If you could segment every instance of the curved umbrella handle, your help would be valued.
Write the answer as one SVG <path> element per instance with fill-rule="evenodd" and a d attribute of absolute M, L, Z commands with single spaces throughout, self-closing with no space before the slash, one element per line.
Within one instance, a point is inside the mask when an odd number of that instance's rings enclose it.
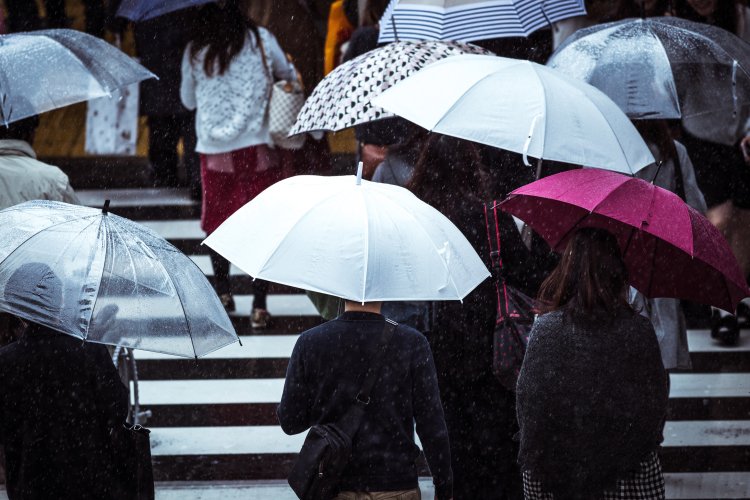
<path fill-rule="evenodd" d="M 522 155 L 523 157 L 523 161 L 526 166 L 531 166 L 528 160 L 528 151 L 538 119 L 543 115 L 539 114 L 533 118 L 528 134 L 528 135 L 523 147 L 523 151 Z"/>

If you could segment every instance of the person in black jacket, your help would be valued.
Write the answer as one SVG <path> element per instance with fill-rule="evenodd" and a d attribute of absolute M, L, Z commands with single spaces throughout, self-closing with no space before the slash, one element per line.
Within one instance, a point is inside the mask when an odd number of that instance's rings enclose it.
<path fill-rule="evenodd" d="M 14 316 L 12 320 L 21 334 L 18 340 L 0 349 L 0 445 L 5 451 L 6 487 L 9 500 L 58 498 L 95 499 L 120 499 L 125 491 L 118 468 L 121 457 L 116 457 L 111 444 L 110 432 L 125 421 L 128 409 L 128 391 L 122 383 L 105 346 L 89 343 Z M 45 264 L 31 263 L 22 266 L 10 277 L 3 292 L 7 303 L 25 303 L 30 315 L 29 298 L 38 306 L 54 313 L 62 301 L 62 285 L 58 277 Z"/>
<path fill-rule="evenodd" d="M 417 461 L 420 451 L 414 441 L 414 422 L 433 478 L 437 500 L 452 499 L 452 477 L 449 442 L 438 389 L 434 363 L 428 342 L 422 334 L 407 326 L 398 325 L 390 342 L 360 428 L 353 440 L 352 458 L 343 475 L 337 500 L 352 498 L 358 492 L 390 492 L 389 499 L 419 500 Z M 288 434 L 297 434 L 315 425 L 338 422 L 353 404 L 363 382 L 369 361 L 373 358 L 385 327 L 385 318 L 380 314 L 381 302 L 362 304 L 346 301 L 344 313 L 337 318 L 305 332 L 298 339 L 289 362 L 284 389 L 277 413 L 282 429 Z"/>
<path fill-rule="evenodd" d="M 149 133 L 149 160 L 153 169 L 154 183 L 156 187 L 176 187 L 179 183 L 177 169 L 179 161 L 177 149 L 178 143 L 182 139 L 184 164 L 191 196 L 198 200 L 201 195 L 200 166 L 196 151 L 195 113 L 184 108 L 180 99 L 181 64 L 184 50 L 193 35 L 197 9 L 190 8 L 177 11 L 136 23 L 134 30 L 136 49 L 141 63 L 160 78 L 141 82 L 140 113 L 148 117 Z"/>

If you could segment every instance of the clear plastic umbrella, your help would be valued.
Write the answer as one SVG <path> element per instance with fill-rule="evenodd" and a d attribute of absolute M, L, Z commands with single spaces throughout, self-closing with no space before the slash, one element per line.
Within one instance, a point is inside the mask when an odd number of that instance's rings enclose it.
<path fill-rule="evenodd" d="M 0 304 L 1 310 L 83 340 L 190 357 L 201 356 L 239 340 L 227 315 L 213 289 L 199 268 L 186 256 L 151 230 L 129 220 L 102 210 L 49 201 L 34 200 L 0 211 Z"/>
<path fill-rule="evenodd" d="M 105 41 L 93 36 L 73 30 L 60 29 L 19 33 L 0 36 L 0 107 L 1 121 L 5 124 L 71 104 L 110 95 L 114 90 L 156 76 L 133 59 Z"/>
<path fill-rule="evenodd" d="M 692 134 L 705 139 L 726 144 L 734 144 L 743 133 L 745 122 L 750 114 L 750 44 L 729 32 L 716 27 L 672 17 L 632 19 L 598 25 L 577 31 L 551 57 L 548 66 L 597 87 L 609 96 L 633 119 L 670 119 L 682 117 L 684 125 Z"/>

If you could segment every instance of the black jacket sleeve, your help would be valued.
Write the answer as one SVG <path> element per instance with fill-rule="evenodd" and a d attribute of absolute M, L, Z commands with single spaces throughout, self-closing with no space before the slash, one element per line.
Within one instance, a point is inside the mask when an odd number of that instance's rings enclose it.
<path fill-rule="evenodd" d="M 453 481 L 451 463 L 449 439 L 440 398 L 435 367 L 429 345 L 426 339 L 420 336 L 418 348 L 412 358 L 413 393 L 414 415 L 417 433 L 423 446 L 425 455 L 435 484 L 436 498 L 440 500 L 446 500 L 452 498 Z"/>
<path fill-rule="evenodd" d="M 297 434 L 306 430 L 311 426 L 310 415 L 313 400 L 312 391 L 306 380 L 303 361 L 304 343 L 304 337 L 300 336 L 296 343 L 289 361 L 283 392 L 277 411 L 278 419 L 283 431 L 288 434 Z"/>

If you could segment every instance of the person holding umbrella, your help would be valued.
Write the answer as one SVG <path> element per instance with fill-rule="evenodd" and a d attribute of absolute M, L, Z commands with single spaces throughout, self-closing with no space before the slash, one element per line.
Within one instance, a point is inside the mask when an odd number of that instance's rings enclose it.
<path fill-rule="evenodd" d="M 123 384 L 105 346 L 81 341 L 35 322 L 10 314 L 14 332 L 21 338 L 0 350 L 0 445 L 4 449 L 7 478 L 7 493 L 10 500 L 33 498 L 125 499 L 127 488 L 118 466 L 124 459 L 115 455 L 111 433 L 124 423 L 128 412 L 128 390 Z M 41 308 L 51 315 L 62 308 L 64 288 L 60 278 L 45 264 L 30 262 L 16 269 L 6 283 L 3 292 L 4 300 L 23 305 L 28 312 Z"/>
<path fill-rule="evenodd" d="M 605 229 L 580 228 L 571 236 L 558 266 L 542 285 L 540 296 L 545 312 L 534 324 L 517 385 L 517 409 L 520 432 L 519 462 L 523 471 L 524 495 L 527 500 L 558 498 L 654 499 L 665 497 L 665 486 L 657 451 L 662 440 L 668 400 L 668 378 L 661 361 L 659 347 L 651 322 L 628 305 L 628 272 L 615 237 Z"/>
<path fill-rule="evenodd" d="M 244 15 L 236 0 L 210 4 L 200 7 L 192 38 L 185 50 L 182 62 L 181 100 L 187 109 L 196 110 L 197 150 L 200 154 L 203 195 L 201 228 L 210 235 L 224 220 L 266 188 L 281 179 L 281 170 L 273 158 L 266 110 L 273 79 L 296 80 L 295 71 L 273 35 L 265 29 L 258 27 Z M 211 258 L 216 278 L 216 290 L 228 312 L 234 311 L 234 303 L 229 286 L 229 262 L 213 252 Z M 266 304 L 267 282 L 255 280 L 251 321 L 253 328 L 265 328 L 270 318 Z"/>

